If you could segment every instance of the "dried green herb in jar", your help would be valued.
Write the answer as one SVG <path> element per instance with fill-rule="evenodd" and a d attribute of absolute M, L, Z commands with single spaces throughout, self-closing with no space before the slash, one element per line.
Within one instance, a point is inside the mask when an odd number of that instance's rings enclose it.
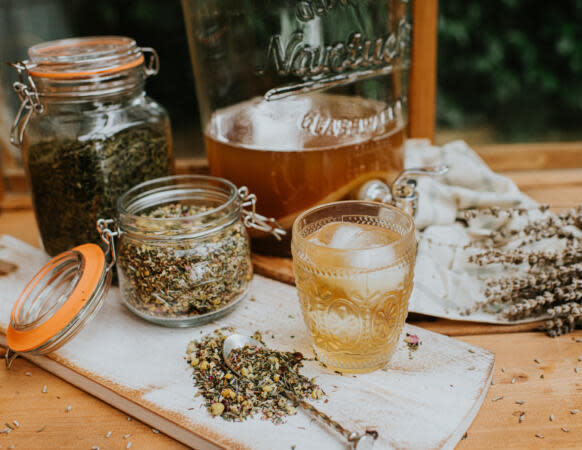
<path fill-rule="evenodd" d="M 247 346 L 240 349 L 234 349 L 229 359 L 238 373 L 232 372 L 225 364 L 221 346 L 228 335 L 223 332 L 233 331 L 227 328 L 218 330 L 199 341 L 191 341 L 187 348 L 187 361 L 192 367 L 196 387 L 204 398 L 207 409 L 213 416 L 220 416 L 227 421 L 241 421 L 258 413 L 275 423 L 281 423 L 287 415 L 296 415 L 295 405 L 282 394 L 282 390 L 291 391 L 298 399 L 320 399 L 325 395 L 321 388 L 311 380 L 300 374 L 299 370 L 303 365 L 303 355 L 298 352 L 288 352 L 278 351 L 264 347 L 253 347 Z M 260 333 L 256 332 L 252 337 L 262 342 Z"/>
<path fill-rule="evenodd" d="M 241 297 L 245 292 L 252 276 L 249 242 L 245 227 L 240 220 L 200 238 L 176 238 L 175 220 L 160 220 L 158 228 L 150 239 L 143 236 L 137 239 L 125 234 L 120 241 L 118 253 L 118 273 L 126 304 L 137 312 L 151 317 L 170 318 L 184 318 L 198 316 L 222 309 Z M 173 203 L 143 211 L 139 216 L 148 219 L 174 219 L 191 218 L 189 224 L 192 230 L 204 224 L 219 220 L 222 213 L 207 206 Z M 173 237 L 169 239 L 163 239 L 164 235 Z"/>
<path fill-rule="evenodd" d="M 34 201 L 35 212 L 44 247 L 49 254 L 54 255 L 78 245 L 89 242 L 100 243 L 95 224 L 98 218 L 114 218 L 116 214 L 116 201 L 120 195 L 138 183 L 159 177 L 170 175 L 172 165 L 169 132 L 165 127 L 145 124 L 123 130 L 108 137 L 96 137 L 85 140 L 59 139 L 38 143 L 29 147 L 27 164 Z"/>

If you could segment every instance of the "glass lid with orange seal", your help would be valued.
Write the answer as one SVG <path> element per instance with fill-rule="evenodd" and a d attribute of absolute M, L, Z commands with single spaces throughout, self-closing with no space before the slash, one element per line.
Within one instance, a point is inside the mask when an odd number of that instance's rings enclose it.
<path fill-rule="evenodd" d="M 157 55 L 153 49 L 139 47 L 133 39 L 121 36 L 97 36 L 91 37 L 64 39 L 38 44 L 29 49 L 28 69 L 31 76 L 43 78 L 78 78 L 98 76 L 104 74 L 112 74 L 136 67 L 144 63 L 144 53 L 151 53 L 153 58 L 147 65 L 152 70 L 157 64 Z"/>
<path fill-rule="evenodd" d="M 42 99 L 76 99 L 95 96 L 104 96 L 119 93 L 143 79 L 158 73 L 159 67 L 159 58 L 154 48 L 140 47 L 132 38 L 120 36 L 96 36 L 65 39 L 41 43 L 29 48 L 27 60 L 8 63 L 18 71 L 18 80 L 13 85 L 21 103 L 11 128 L 11 142 L 18 147 L 24 143 L 24 133 L 33 114 L 43 114 L 45 106 Z"/>
<path fill-rule="evenodd" d="M 107 227 L 113 221 L 99 220 L 98 227 L 105 250 L 97 244 L 83 244 L 56 256 L 41 268 L 23 290 L 13 307 L 6 335 L 8 349 L 5 356 L 8 368 L 18 355 L 41 355 L 49 353 L 61 347 L 79 332 L 96 314 L 100 310 L 111 283 L 112 271 L 116 258 L 113 240 L 115 233 Z"/>

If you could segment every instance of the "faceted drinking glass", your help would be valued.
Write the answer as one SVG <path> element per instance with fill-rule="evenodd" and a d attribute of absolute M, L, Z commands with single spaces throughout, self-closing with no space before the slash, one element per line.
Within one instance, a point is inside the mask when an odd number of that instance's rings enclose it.
<path fill-rule="evenodd" d="M 294 223 L 292 242 L 293 265 L 300 304 L 305 322 L 310 332 L 315 351 L 320 361 L 332 368 L 348 372 L 369 372 L 385 366 L 395 351 L 407 315 L 409 298 L 412 290 L 416 248 L 414 222 L 409 215 L 396 208 L 378 203 L 355 201 L 342 201 L 319 206 L 302 213 Z"/>

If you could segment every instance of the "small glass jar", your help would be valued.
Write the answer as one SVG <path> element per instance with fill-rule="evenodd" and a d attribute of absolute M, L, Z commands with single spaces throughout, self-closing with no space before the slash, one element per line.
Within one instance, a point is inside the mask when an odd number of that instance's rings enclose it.
<path fill-rule="evenodd" d="M 249 196 L 246 188 L 237 189 L 230 181 L 208 176 L 190 176 L 186 175 L 158 179 L 140 184 L 121 196 L 118 202 L 118 231 L 117 270 L 124 303 L 132 312 L 145 319 L 161 325 L 176 327 L 190 326 L 212 320 L 227 314 L 248 294 L 252 271 L 250 244 L 246 226 L 254 226 L 255 214 L 242 208 L 254 205 L 254 196 Z"/>
<path fill-rule="evenodd" d="M 70 39 L 48 42 L 30 47 L 28 60 L 12 64 L 18 70 L 20 80 L 13 85 L 21 100 L 21 106 L 11 131 L 11 141 L 22 150 L 33 199 L 34 209 L 44 249 L 52 256 L 81 244 L 100 241 L 95 226 L 98 217 L 115 217 L 117 197 L 135 185 L 146 180 L 171 175 L 173 162 L 170 125 L 166 111 L 144 93 L 145 78 L 158 72 L 158 58 L 154 50 L 139 47 L 128 37 L 104 36 Z"/>

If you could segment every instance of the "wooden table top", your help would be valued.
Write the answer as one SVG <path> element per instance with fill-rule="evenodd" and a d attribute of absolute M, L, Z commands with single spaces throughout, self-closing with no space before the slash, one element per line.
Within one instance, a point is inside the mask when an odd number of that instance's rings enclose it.
<path fill-rule="evenodd" d="M 582 440 L 582 330 L 553 339 L 540 332 L 531 332 L 531 325 L 510 327 L 463 323 L 439 319 L 419 321 L 415 324 L 488 349 L 496 354 L 494 381 L 479 413 L 458 448 L 580 448 Z M 16 429 L 8 434 L 0 434 L 0 448 L 87 448 L 93 447 L 125 449 L 131 441 L 131 449 L 184 448 L 180 443 L 128 417 L 123 413 L 24 360 L 18 359 L 10 371 L 0 366 L 0 430 L 8 423 Z M 574 206 L 582 200 L 582 169 L 566 169 L 508 173 L 518 184 L 523 191 L 538 200 L 559 208 Z M 39 239 L 32 211 L 26 209 L 2 211 L 0 215 L 0 234 L 9 234 L 33 245 L 38 245 Z M 47 393 L 42 393 L 43 386 L 47 386 Z M 523 412 L 524 418 L 520 424 L 519 417 Z"/>

